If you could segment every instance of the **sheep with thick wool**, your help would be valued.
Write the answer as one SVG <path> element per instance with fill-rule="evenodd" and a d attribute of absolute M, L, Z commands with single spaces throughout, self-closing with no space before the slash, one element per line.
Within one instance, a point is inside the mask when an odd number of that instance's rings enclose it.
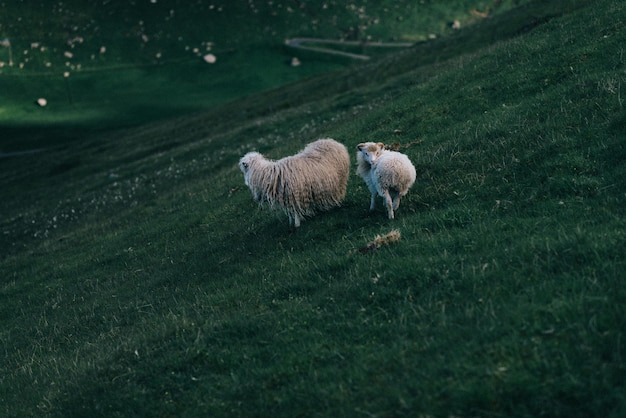
<path fill-rule="evenodd" d="M 394 219 L 394 211 L 398 209 L 401 198 L 406 195 L 410 187 L 414 184 L 416 177 L 416 169 L 406 155 L 395 151 L 386 150 L 383 143 L 366 142 L 357 145 L 357 169 L 358 175 L 362 177 L 371 193 L 370 211 L 375 209 L 375 198 L 377 194 L 383 198 L 389 219 Z"/>
<path fill-rule="evenodd" d="M 290 224 L 297 228 L 305 217 L 313 216 L 317 211 L 324 211 L 340 205 L 345 196 L 349 174 L 350 159 L 346 146 L 332 139 L 321 139 L 307 145 L 302 151 L 295 155 L 286 157 L 276 161 L 269 160 L 257 152 L 249 152 L 240 159 L 239 166 L 244 175 L 245 184 L 249 187 L 255 201 L 268 204 L 271 209 L 282 209 L 288 214 Z"/>

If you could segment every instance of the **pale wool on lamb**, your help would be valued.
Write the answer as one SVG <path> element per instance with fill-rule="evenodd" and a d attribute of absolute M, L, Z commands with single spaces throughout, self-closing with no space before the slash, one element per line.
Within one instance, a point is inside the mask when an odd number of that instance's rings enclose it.
<path fill-rule="evenodd" d="M 386 207 L 389 219 L 394 219 L 394 211 L 398 209 L 401 198 L 406 195 L 410 187 L 414 184 L 416 177 L 415 168 L 407 156 L 401 153 L 384 149 L 384 143 L 365 142 L 358 145 L 357 160 L 358 164 L 357 171 L 366 183 L 371 194 L 370 210 L 374 210 L 376 193 L 383 198 Z"/>
<path fill-rule="evenodd" d="M 289 216 L 290 225 L 299 227 L 301 220 L 320 211 L 328 210 L 341 204 L 345 196 L 349 173 L 350 159 L 346 146 L 332 139 L 321 139 L 309 144 L 299 153 L 276 161 L 268 160 L 257 152 L 249 152 L 240 159 L 239 166 L 244 175 L 245 183 L 250 189 L 254 199 L 260 203 L 267 203 L 271 208 L 284 210 Z"/>

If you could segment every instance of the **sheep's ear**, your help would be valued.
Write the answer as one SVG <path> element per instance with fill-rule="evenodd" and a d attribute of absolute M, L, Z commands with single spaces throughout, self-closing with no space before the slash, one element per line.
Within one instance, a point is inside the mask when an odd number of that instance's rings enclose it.
<path fill-rule="evenodd" d="M 380 149 L 385 149 L 385 147 L 384 143 L 380 142 L 378 142 L 377 145 Z"/>
<path fill-rule="evenodd" d="M 363 143 L 361 143 L 357 145 L 357 149 L 360 151 L 362 151 L 362 150 L 365 146 L 365 144 Z"/>

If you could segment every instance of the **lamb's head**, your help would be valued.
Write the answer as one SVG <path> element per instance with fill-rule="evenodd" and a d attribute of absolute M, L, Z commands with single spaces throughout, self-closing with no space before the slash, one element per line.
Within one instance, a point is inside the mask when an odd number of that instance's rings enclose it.
<path fill-rule="evenodd" d="M 376 143 L 372 142 L 365 142 L 367 143 L 362 143 L 357 146 L 358 151 L 360 156 L 371 165 L 375 163 L 376 161 L 384 151 L 384 144 L 381 142 Z"/>
<path fill-rule="evenodd" d="M 256 161 L 263 158 L 261 154 L 257 152 L 249 152 L 240 159 L 239 164 L 240 169 L 244 175 L 244 179 L 246 186 L 249 186 L 250 171 L 253 165 L 254 166 Z"/>

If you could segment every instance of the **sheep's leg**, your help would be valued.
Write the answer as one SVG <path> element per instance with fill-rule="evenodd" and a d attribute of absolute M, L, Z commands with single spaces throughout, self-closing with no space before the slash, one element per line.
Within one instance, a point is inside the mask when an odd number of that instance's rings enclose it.
<path fill-rule="evenodd" d="M 375 203 L 376 193 L 372 193 L 371 197 L 370 210 L 371 211 L 373 211 L 375 208 Z"/>
<path fill-rule="evenodd" d="M 301 219 L 297 213 L 291 213 L 289 210 L 288 214 L 289 218 L 289 226 L 292 227 L 298 228 L 300 225 L 300 223 Z"/>
<path fill-rule="evenodd" d="M 390 195 L 388 190 L 385 190 L 383 194 L 384 201 L 387 208 L 388 218 L 390 219 L 394 219 L 394 215 L 393 202 Z"/>
<path fill-rule="evenodd" d="M 394 196 L 393 201 L 393 206 L 394 210 L 397 210 L 399 206 L 401 198 L 401 196 L 402 195 L 398 194 Z"/>

